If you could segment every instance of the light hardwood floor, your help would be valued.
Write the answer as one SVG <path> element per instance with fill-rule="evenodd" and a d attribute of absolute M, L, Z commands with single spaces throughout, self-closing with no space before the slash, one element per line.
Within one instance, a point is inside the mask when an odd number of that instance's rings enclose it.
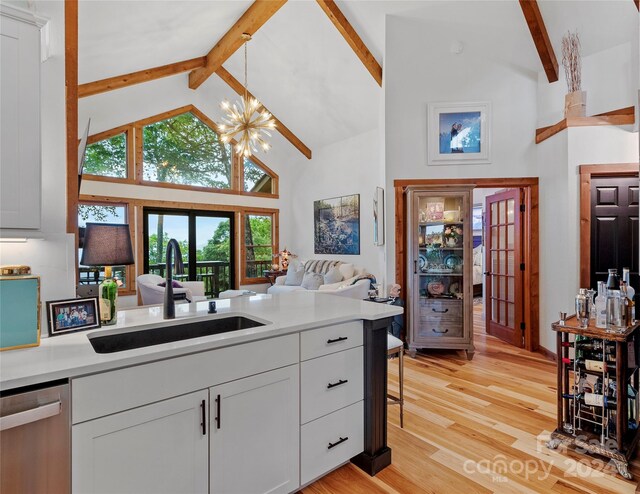
<path fill-rule="evenodd" d="M 405 404 L 404 429 L 399 429 L 398 406 L 389 407 L 388 443 L 392 450 L 393 464 L 372 478 L 349 463 L 304 489 L 303 494 L 453 493 L 630 493 L 639 492 L 640 460 L 634 459 L 630 467 L 635 481 L 626 481 L 607 463 L 592 457 L 579 456 L 574 453 L 548 450 L 544 443 L 555 426 L 556 365 L 540 355 L 512 347 L 486 334 L 480 306 L 474 306 L 476 352 L 473 361 L 467 361 L 462 352 L 433 351 L 419 355 L 414 359 L 405 356 Z M 397 387 L 397 360 L 391 360 L 389 367 L 389 384 L 391 391 Z"/>

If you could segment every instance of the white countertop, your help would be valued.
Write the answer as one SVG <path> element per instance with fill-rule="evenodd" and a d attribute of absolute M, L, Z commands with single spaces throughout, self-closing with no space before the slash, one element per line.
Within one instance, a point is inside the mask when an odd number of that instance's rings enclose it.
<path fill-rule="evenodd" d="M 297 291 L 280 295 L 256 295 L 216 301 L 218 314 L 208 315 L 208 301 L 189 304 L 176 304 L 176 319 L 164 321 L 162 317 L 162 305 L 119 311 L 117 324 L 103 328 L 41 339 L 41 346 L 0 352 L 0 391 L 60 379 L 69 378 L 232 345 L 286 334 L 302 330 L 359 319 L 374 320 L 401 314 L 404 310 L 400 307 L 311 292 Z M 223 317 L 230 315 L 243 315 L 263 322 L 264 326 L 106 354 L 97 354 L 88 340 L 88 334 L 119 332 L 132 328 L 141 329 Z"/>

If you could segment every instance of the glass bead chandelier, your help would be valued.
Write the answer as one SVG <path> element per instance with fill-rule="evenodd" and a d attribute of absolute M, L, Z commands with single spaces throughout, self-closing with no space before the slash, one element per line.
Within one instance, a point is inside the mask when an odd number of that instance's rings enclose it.
<path fill-rule="evenodd" d="M 270 144 L 265 140 L 265 136 L 271 137 L 270 131 L 276 128 L 275 120 L 256 98 L 248 95 L 247 70 L 247 42 L 252 39 L 250 34 L 244 33 L 242 36 L 244 40 L 244 94 L 241 101 L 231 104 L 225 99 L 220 106 L 226 115 L 218 125 L 222 142 L 227 144 L 239 134 L 235 147 L 235 152 L 247 158 L 259 148 L 266 152 L 271 148 Z"/>

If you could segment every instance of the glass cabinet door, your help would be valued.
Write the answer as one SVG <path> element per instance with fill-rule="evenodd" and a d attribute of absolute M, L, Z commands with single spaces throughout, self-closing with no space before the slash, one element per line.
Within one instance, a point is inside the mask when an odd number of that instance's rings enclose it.
<path fill-rule="evenodd" d="M 418 228 L 415 248 L 417 264 L 415 271 L 417 278 L 416 289 L 421 301 L 432 299 L 458 301 L 460 304 L 445 304 L 449 307 L 459 305 L 458 313 L 462 318 L 462 304 L 464 293 L 464 237 L 469 226 L 464 224 L 464 195 L 443 196 L 429 195 L 420 195 L 417 199 Z M 447 312 L 451 309 L 440 309 Z M 433 307 L 433 311 L 440 310 Z"/>

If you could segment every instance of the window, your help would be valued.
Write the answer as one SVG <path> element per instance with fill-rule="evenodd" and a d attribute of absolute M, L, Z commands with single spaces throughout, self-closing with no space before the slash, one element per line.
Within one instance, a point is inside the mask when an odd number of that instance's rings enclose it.
<path fill-rule="evenodd" d="M 87 223 L 115 223 L 124 224 L 129 223 L 128 218 L 128 209 L 127 205 L 96 204 L 84 203 L 78 205 L 78 226 L 83 229 Z M 85 266 L 79 265 L 79 284 L 98 284 L 104 280 L 104 266 Z M 113 277 L 121 281 L 120 291 L 132 291 L 129 282 L 133 275 L 133 270 L 126 266 L 112 266 L 112 273 Z M 78 261 L 82 256 L 82 248 L 79 248 Z"/>
<path fill-rule="evenodd" d="M 273 177 L 260 166 L 253 161 L 255 160 L 248 158 L 244 158 L 244 192 L 254 192 L 272 194 L 273 192 Z"/>
<path fill-rule="evenodd" d="M 209 211 L 192 211 L 144 208 L 144 218 L 145 272 L 165 276 L 166 266 L 166 248 L 170 238 L 176 238 L 180 247 L 185 270 L 183 275 L 173 275 L 177 281 L 204 281 L 205 293 L 208 297 L 217 297 L 219 293 L 233 287 L 233 261 L 232 257 L 233 247 L 233 213 Z"/>
<path fill-rule="evenodd" d="M 229 144 L 223 145 L 217 133 L 190 112 L 170 118 L 143 127 L 143 179 L 147 181 L 206 187 L 217 189 L 227 189 L 231 188 L 232 164 L 232 150 Z"/>
<path fill-rule="evenodd" d="M 119 178 L 127 178 L 127 141 L 126 134 L 124 132 L 114 136 L 88 145 L 85 152 L 85 158 L 83 174 L 88 174 Z"/>
<path fill-rule="evenodd" d="M 274 216 L 261 214 L 244 214 L 244 265 L 243 282 L 264 282 L 263 271 L 271 269 L 274 254 L 277 248 L 274 242 L 275 237 L 274 232 Z"/>

